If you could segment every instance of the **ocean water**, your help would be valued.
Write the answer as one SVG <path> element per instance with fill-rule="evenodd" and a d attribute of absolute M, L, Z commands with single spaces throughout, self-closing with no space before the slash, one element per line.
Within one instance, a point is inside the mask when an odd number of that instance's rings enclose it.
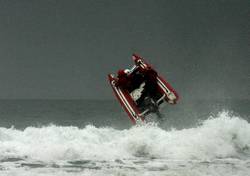
<path fill-rule="evenodd" d="M 58 176 L 86 176 L 90 175 L 99 176 L 107 175 L 122 176 L 136 176 L 140 175 L 151 176 L 218 176 L 222 175 L 233 176 L 245 176 L 250 174 L 250 111 L 249 100 L 233 100 L 215 101 L 203 100 L 188 102 L 183 101 L 179 104 L 174 106 L 167 105 L 161 108 L 165 120 L 158 122 L 153 115 L 150 123 L 132 126 L 126 115 L 117 102 L 108 100 L 6 100 L 0 100 L 0 175 L 21 176 Z"/>

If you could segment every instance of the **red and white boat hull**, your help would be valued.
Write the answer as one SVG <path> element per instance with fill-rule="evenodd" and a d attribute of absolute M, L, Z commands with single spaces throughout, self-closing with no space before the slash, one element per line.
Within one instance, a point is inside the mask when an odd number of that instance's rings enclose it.
<path fill-rule="evenodd" d="M 108 77 L 111 86 L 115 95 L 124 109 L 128 115 L 133 124 L 135 124 L 139 121 L 143 122 L 145 118 L 145 116 L 151 111 L 148 109 L 142 111 L 144 112 L 140 112 L 139 108 L 136 103 L 135 97 L 126 90 L 123 89 L 116 85 L 117 79 L 113 74 L 109 74 Z M 158 74 L 157 79 L 157 86 L 158 84 L 157 90 L 160 96 L 160 97 L 157 101 L 158 107 L 163 101 L 164 100 L 171 104 L 176 104 L 176 103 L 179 98 L 179 97 L 176 91 L 172 88 L 170 84 L 160 76 Z M 149 68 L 153 69 L 149 64 L 144 61 L 144 59 L 134 54 L 133 57 L 135 64 L 130 71 L 130 73 L 132 73 L 137 70 L 141 70 Z"/>
<path fill-rule="evenodd" d="M 121 105 L 124 109 L 128 115 L 133 124 L 135 124 L 139 121 L 144 121 L 144 117 L 140 116 L 140 112 L 136 106 L 135 102 L 134 101 L 130 95 L 129 92 L 120 88 L 115 85 L 116 79 L 112 74 L 109 74 L 108 77 L 109 81 L 114 92 L 114 93 L 119 101 Z"/>

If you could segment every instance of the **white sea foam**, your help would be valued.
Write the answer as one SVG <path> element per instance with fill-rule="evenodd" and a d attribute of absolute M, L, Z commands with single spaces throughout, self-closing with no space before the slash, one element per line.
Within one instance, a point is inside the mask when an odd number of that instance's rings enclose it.
<path fill-rule="evenodd" d="M 217 118 L 211 118 L 205 121 L 200 125 L 194 128 L 179 130 L 173 130 L 167 131 L 160 128 L 155 125 L 150 125 L 136 126 L 126 130 L 118 130 L 111 128 L 98 128 L 89 125 L 84 128 L 55 126 L 53 125 L 39 128 L 35 127 L 29 127 L 23 130 L 19 130 L 12 128 L 0 128 L 0 159 L 3 159 L 12 157 L 25 158 L 42 161 L 69 160 L 94 159 L 104 160 L 134 158 L 138 157 L 161 158 L 178 160 L 193 159 L 206 160 L 218 158 L 235 158 L 248 157 L 250 153 L 250 125 L 247 121 L 235 116 L 230 116 L 228 113 L 224 112 L 219 114 Z"/>
<path fill-rule="evenodd" d="M 161 176 L 165 175 L 186 176 L 210 176 L 233 175 L 246 176 L 250 171 L 250 124 L 245 120 L 239 117 L 230 115 L 226 112 L 222 112 L 216 117 L 211 117 L 207 120 L 193 128 L 178 130 L 165 130 L 160 128 L 154 124 L 139 125 L 126 130 L 119 130 L 107 127 L 99 128 L 89 125 L 84 128 L 80 128 L 71 126 L 67 127 L 57 126 L 53 125 L 44 127 L 29 127 L 23 130 L 19 130 L 14 128 L 0 128 L 0 175 L 49 176 L 65 175 L 70 176 L 82 175 L 86 176 L 91 175 L 99 176 L 104 175 L 124 176 L 129 175 Z"/>

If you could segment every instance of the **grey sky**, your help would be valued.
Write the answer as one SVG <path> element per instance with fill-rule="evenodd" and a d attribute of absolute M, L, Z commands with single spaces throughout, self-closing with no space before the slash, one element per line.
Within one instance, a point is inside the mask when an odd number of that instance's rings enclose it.
<path fill-rule="evenodd" d="M 170 1 L 162 0 L 154 1 L 143 0 L 137 1 L 101 0 L 97 1 L 69 0 L 32 0 L 0 0 L 0 98 L 89 98 L 112 99 L 113 95 L 107 80 L 107 74 L 128 66 L 132 64 L 130 57 L 133 52 L 137 52 L 148 60 L 162 75 L 166 77 L 183 98 L 250 98 L 250 59 L 249 42 L 250 22 L 249 17 L 250 5 L 248 0 L 218 0 Z"/>

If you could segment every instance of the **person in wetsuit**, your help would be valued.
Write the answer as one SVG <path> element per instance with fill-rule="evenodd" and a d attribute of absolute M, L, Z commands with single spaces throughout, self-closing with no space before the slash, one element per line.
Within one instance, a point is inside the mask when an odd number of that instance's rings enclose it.
<path fill-rule="evenodd" d="M 155 95 L 156 97 L 157 89 L 157 72 L 152 69 L 151 67 L 146 67 L 148 68 L 143 69 L 140 71 L 143 76 L 145 84 L 144 88 L 144 92 L 143 90 L 141 97 L 137 100 L 137 104 L 140 105 L 144 102 L 145 98 L 148 97 L 154 99 Z"/>
<path fill-rule="evenodd" d="M 139 88 L 142 83 L 145 82 L 144 88 L 142 94 L 139 99 L 135 100 L 138 105 L 141 105 L 146 97 L 151 97 L 151 98 L 155 96 L 157 87 L 157 72 L 152 69 L 153 68 L 149 67 L 149 66 L 143 69 L 139 68 L 140 69 L 131 74 L 130 75 L 129 70 L 125 69 L 126 70 L 118 70 L 118 75 L 117 86 L 121 87 L 121 88 L 129 91 L 130 92 L 131 92 L 136 89 Z"/>

